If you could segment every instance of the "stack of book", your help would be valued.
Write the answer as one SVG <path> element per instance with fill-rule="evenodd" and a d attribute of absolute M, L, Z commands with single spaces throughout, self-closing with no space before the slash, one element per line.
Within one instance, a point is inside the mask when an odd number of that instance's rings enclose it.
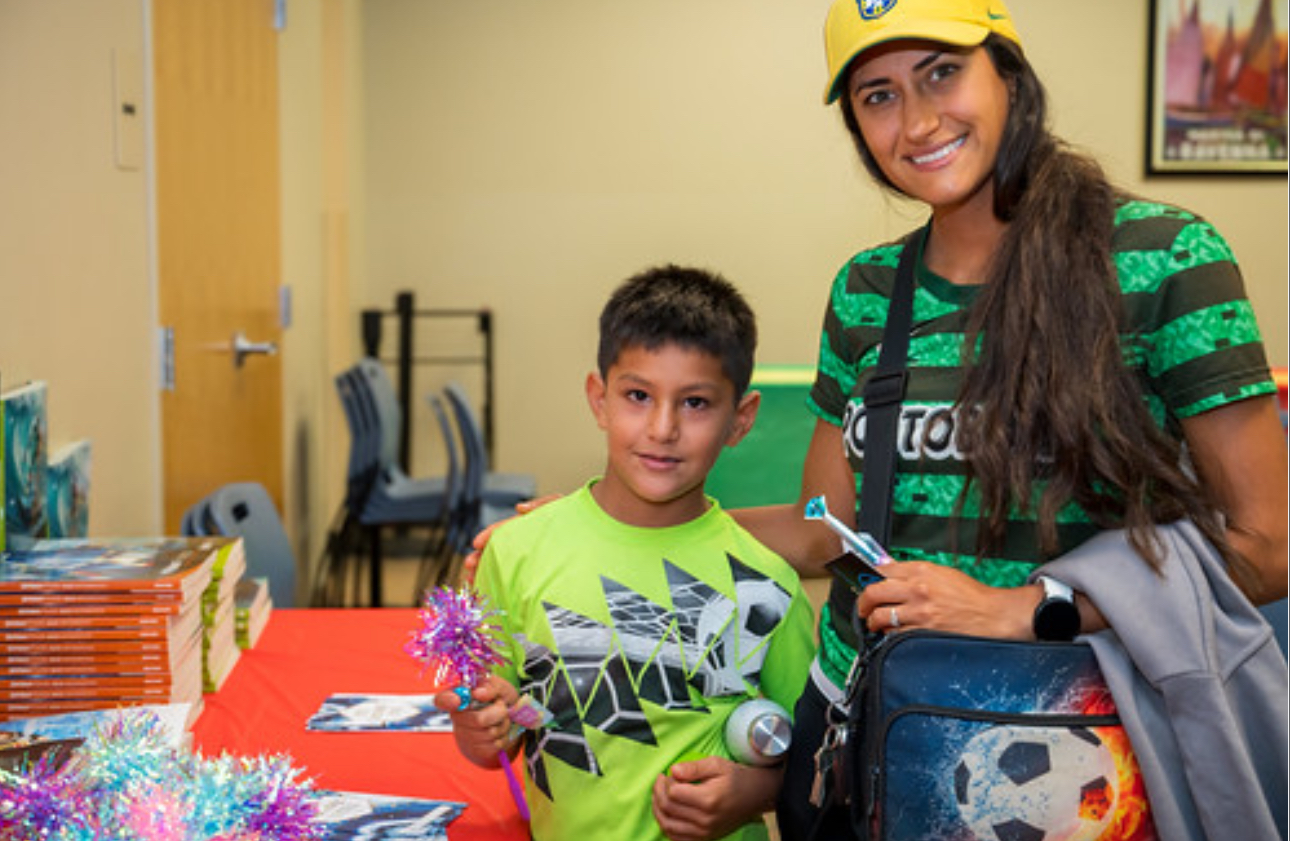
<path fill-rule="evenodd" d="M 243 650 L 251 648 L 256 644 L 271 614 L 273 606 L 267 578 L 243 578 L 238 584 L 235 594 L 235 618 L 236 636 L 238 647 Z"/>
<path fill-rule="evenodd" d="M 203 693 L 203 600 L 219 555 L 243 551 L 237 538 L 149 538 L 42 540 L 25 549 L 0 554 L 0 721 L 43 715 L 130 706 L 181 703 L 191 704 L 193 720 L 200 712 Z"/>
<path fill-rule="evenodd" d="M 241 655 L 236 640 L 235 595 L 238 584 L 242 581 L 246 566 L 243 538 L 233 537 L 219 554 L 212 569 L 212 578 L 202 598 L 203 635 L 202 677 L 204 692 L 215 692 L 222 686 Z"/>

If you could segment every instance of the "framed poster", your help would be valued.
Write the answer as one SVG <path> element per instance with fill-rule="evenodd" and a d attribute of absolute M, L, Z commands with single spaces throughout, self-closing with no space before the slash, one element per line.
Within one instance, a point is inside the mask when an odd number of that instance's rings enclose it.
<path fill-rule="evenodd" d="M 1290 0 L 1151 0 L 1147 173 L 1152 174 L 1177 173 L 1260 173 L 1287 174 L 1287 8 Z"/>

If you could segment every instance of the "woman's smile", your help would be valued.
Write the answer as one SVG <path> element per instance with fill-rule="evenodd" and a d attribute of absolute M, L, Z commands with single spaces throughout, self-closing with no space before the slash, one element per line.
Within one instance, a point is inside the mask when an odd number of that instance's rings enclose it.
<path fill-rule="evenodd" d="M 916 165 L 924 167 L 940 163 L 964 145 L 966 136 L 961 136 L 927 154 L 910 156 L 910 160 Z"/>

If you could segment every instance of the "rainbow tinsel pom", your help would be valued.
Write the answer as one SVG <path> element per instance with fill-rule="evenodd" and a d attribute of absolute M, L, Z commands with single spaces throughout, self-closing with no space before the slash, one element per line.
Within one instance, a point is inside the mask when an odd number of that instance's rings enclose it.
<path fill-rule="evenodd" d="M 90 737 L 61 768 L 43 760 L 17 772 L 0 771 L 0 841 L 263 841 L 317 841 L 324 836 L 324 827 L 316 822 L 316 792 L 285 756 L 246 758 L 223 756 L 210 759 L 171 747 L 159 719 L 150 711 L 126 709 L 118 719 Z"/>

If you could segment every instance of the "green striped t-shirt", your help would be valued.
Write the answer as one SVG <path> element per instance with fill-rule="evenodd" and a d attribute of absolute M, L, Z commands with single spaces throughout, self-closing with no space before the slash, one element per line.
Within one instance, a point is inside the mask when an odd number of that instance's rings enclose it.
<path fill-rule="evenodd" d="M 1230 247 L 1211 225 L 1185 210 L 1157 203 L 1127 201 L 1118 207 L 1112 245 L 1124 306 L 1122 341 L 1126 362 L 1138 373 L 1150 411 L 1162 426 L 1178 434 L 1177 420 L 1233 402 L 1275 392 L 1255 319 Z M 1017 586 L 1042 561 L 1033 517 L 1014 514 L 1003 546 L 993 557 L 975 559 L 977 496 L 970 492 L 960 510 L 954 511 L 965 481 L 965 464 L 954 441 L 954 402 L 962 375 L 962 351 L 968 310 L 979 286 L 956 285 L 931 273 L 920 259 L 917 263 L 907 393 L 901 412 L 889 551 L 897 559 L 921 559 L 947 564 L 993 586 Z M 860 395 L 875 366 L 903 240 L 858 253 L 837 273 L 826 312 L 816 377 L 808 402 L 816 416 L 841 427 L 859 498 L 863 477 L 864 413 Z M 852 656 L 849 618 L 828 610 L 834 627 L 822 629 L 821 661 L 827 675 L 841 684 Z M 1095 534 L 1096 528 L 1073 503 L 1058 515 L 1058 532 L 1063 552 Z M 830 602 L 845 605 L 851 600 L 839 591 Z"/>

